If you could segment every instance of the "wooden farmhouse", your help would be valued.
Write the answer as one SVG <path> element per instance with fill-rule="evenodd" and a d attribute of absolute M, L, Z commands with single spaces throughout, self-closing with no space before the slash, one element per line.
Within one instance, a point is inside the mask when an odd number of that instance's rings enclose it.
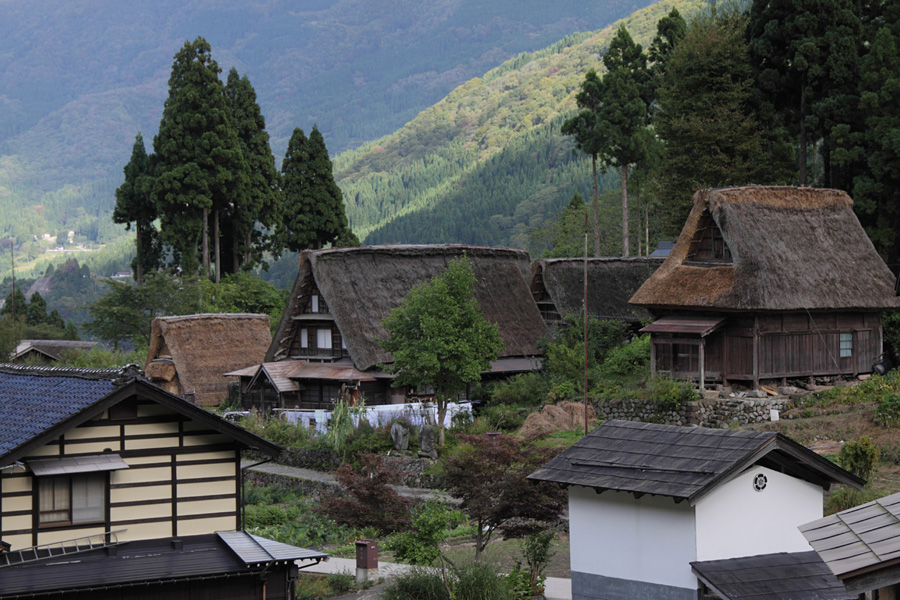
<path fill-rule="evenodd" d="M 16 363 L 35 363 L 50 364 L 60 361 L 66 353 L 88 352 L 98 345 L 96 341 L 52 340 L 20 340 L 10 359 Z"/>
<path fill-rule="evenodd" d="M 741 381 L 758 387 L 760 380 L 867 374 L 882 352 L 881 311 L 900 307 L 900 300 L 895 293 L 895 279 L 874 248 L 854 214 L 851 199 L 843 191 L 792 187 L 742 187 L 698 191 L 694 205 L 676 245 L 662 265 L 633 296 L 630 304 L 649 310 L 656 320 L 642 331 L 652 334 L 651 359 L 653 372 L 703 383 Z"/>
<path fill-rule="evenodd" d="M 406 398 L 406 389 L 391 390 L 392 377 L 379 366 L 391 362 L 391 356 L 380 348 L 378 340 L 388 337 L 381 323 L 413 287 L 443 273 L 451 260 L 466 256 L 473 264 L 476 280 L 474 294 L 485 317 L 497 324 L 505 346 L 485 377 L 496 377 L 534 370 L 540 366 L 538 341 L 549 334 L 528 289 L 529 260 L 526 252 L 512 249 L 451 245 L 396 245 L 305 251 L 299 255 L 299 273 L 263 365 L 227 374 L 240 377 L 244 407 L 268 410 L 272 408 L 329 409 L 338 395 L 363 396 L 367 404 L 403 403 Z"/>
<path fill-rule="evenodd" d="M 635 326 L 650 319 L 650 313 L 645 309 L 629 305 L 629 299 L 663 262 L 661 258 L 634 257 L 630 258 L 587 258 L 587 303 L 589 315 L 602 320 L 618 320 Z M 580 314 L 584 304 L 585 288 L 585 260 L 575 258 L 537 259 L 531 266 L 531 292 L 549 328 L 561 326 L 564 315 Z"/>
<path fill-rule="evenodd" d="M 610 420 L 531 474 L 530 479 L 557 483 L 568 487 L 572 596 L 579 599 L 662 598 L 669 600 L 696 600 L 702 587 L 690 563 L 783 552 L 809 552 L 809 546 L 797 527 L 822 516 L 824 492 L 835 482 L 861 489 L 863 481 L 779 433 L 682 427 Z"/>
<path fill-rule="evenodd" d="M 272 340 L 268 316 L 260 314 L 197 314 L 199 315 L 160 317 L 154 319 L 151 326 L 151 337 L 145 367 L 146 374 L 153 382 L 172 394 L 184 397 L 201 406 L 217 406 L 227 399 L 229 381 L 223 377 L 224 373 L 261 362 Z"/>
<path fill-rule="evenodd" d="M 251 598 L 290 599 L 297 574 L 296 560 L 314 564 L 326 555 L 254 536 L 242 531 L 241 497 L 243 473 L 240 462 L 242 449 L 252 449 L 275 458 L 282 449 L 144 380 L 137 371 L 0 366 L 0 549 L 0 599 L 45 596 L 79 600 Z"/>

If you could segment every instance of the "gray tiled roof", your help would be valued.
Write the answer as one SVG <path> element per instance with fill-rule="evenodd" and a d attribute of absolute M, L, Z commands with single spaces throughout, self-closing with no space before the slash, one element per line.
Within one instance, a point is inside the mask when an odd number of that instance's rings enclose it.
<path fill-rule="evenodd" d="M 611 420 L 596 429 L 530 475 L 530 479 L 609 490 L 665 496 L 692 501 L 744 469 L 756 464 L 784 471 L 827 488 L 830 483 L 838 482 L 860 487 L 864 482 L 778 433 L 673 426 L 625 421 Z"/>
<path fill-rule="evenodd" d="M 691 563 L 694 573 L 709 587 L 726 600 L 838 600 L 855 600 L 857 595 L 851 594 L 833 574 L 814 551 L 798 553 L 780 553 Z"/>
<path fill-rule="evenodd" d="M 809 543 L 836 576 L 845 578 L 864 570 L 900 560 L 900 494 L 894 494 L 823 518 L 801 526 L 800 530 Z"/>
<path fill-rule="evenodd" d="M 50 367 L 38 367 L 18 368 L 4 365 L 0 370 L 0 442 L 0 458 L 35 436 L 78 413 L 112 392 L 117 387 L 114 381 L 124 376 L 121 370 L 80 369 L 62 369 Z"/>

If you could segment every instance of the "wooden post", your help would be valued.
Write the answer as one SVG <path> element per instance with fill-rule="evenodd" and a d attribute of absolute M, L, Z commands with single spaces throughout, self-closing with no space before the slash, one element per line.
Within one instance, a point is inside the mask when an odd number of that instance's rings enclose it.
<path fill-rule="evenodd" d="M 654 376 L 656 375 L 656 344 L 653 338 L 653 334 L 651 334 L 650 362 L 651 375 Z"/>
<path fill-rule="evenodd" d="M 758 317 L 754 316 L 753 331 L 753 351 L 752 349 L 753 357 L 753 379 L 754 389 L 759 389 L 759 340 Z"/>
<path fill-rule="evenodd" d="M 705 389 L 705 338 L 701 337 L 700 341 L 699 350 L 699 388 L 702 393 Z"/>

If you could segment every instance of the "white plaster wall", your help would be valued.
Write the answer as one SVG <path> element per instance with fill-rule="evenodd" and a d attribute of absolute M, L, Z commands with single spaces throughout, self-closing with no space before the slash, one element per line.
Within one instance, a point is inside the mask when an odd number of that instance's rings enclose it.
<path fill-rule="evenodd" d="M 820 486 L 762 467 L 754 466 L 698 501 L 696 505 L 697 533 L 697 560 L 712 560 L 779 552 L 806 552 L 812 549 L 797 529 L 799 525 L 821 518 L 823 514 L 823 490 Z M 765 489 L 759 493 L 753 489 L 753 478 L 759 473 L 765 474 L 767 481 Z"/>
<path fill-rule="evenodd" d="M 673 499 L 651 496 L 636 499 L 631 494 L 608 491 L 599 495 L 591 489 L 570 485 L 569 490 L 570 546 L 572 571 L 693 589 L 697 587 L 696 577 L 692 573 L 688 562 L 696 560 L 696 550 L 694 510 L 687 502 L 676 504 Z"/>

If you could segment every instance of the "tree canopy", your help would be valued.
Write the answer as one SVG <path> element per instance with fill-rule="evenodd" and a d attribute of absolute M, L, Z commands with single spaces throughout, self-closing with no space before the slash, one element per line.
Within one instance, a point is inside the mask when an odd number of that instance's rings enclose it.
<path fill-rule="evenodd" d="M 495 359 L 503 346 L 497 325 L 486 320 L 473 296 L 475 277 L 471 263 L 466 257 L 451 261 L 443 274 L 413 288 L 400 305 L 382 322 L 389 338 L 380 341 L 381 346 L 392 355 L 393 363 L 384 366 L 396 375 L 395 384 L 432 388 L 438 411 L 439 445 L 444 443 L 443 423 L 449 401 L 468 384 L 480 381 L 482 372 L 490 368 L 490 361 Z"/>

